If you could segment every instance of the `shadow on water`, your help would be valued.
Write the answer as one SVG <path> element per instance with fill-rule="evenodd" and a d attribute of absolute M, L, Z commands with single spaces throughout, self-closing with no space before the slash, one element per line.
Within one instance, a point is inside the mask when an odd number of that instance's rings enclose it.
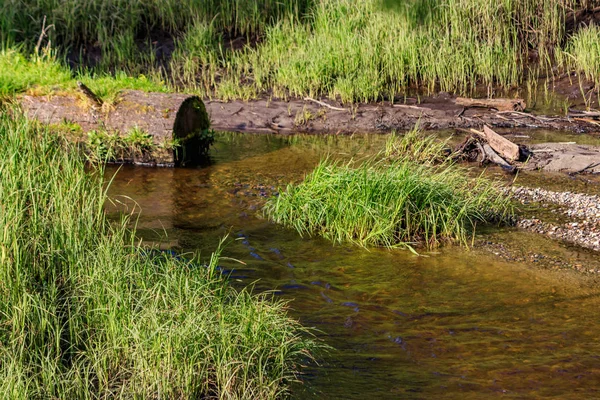
<path fill-rule="evenodd" d="M 276 297 L 291 299 L 291 313 L 306 325 L 318 328 L 324 341 L 336 349 L 323 357 L 320 365 L 308 365 L 305 381 L 294 388 L 296 398 L 486 398 L 504 394 L 518 398 L 555 397 L 566 398 L 591 398 L 600 396 L 600 320 L 597 316 L 600 292 L 581 276 L 566 271 L 543 271 L 524 264 L 503 262 L 486 251 L 449 248 L 419 258 L 406 251 L 368 250 L 347 246 L 336 246 L 317 238 L 305 238 L 260 218 L 260 208 L 266 198 L 276 194 L 279 187 L 301 178 L 331 149 L 351 159 L 381 147 L 386 139 L 375 136 L 352 141 L 347 138 L 283 138 L 278 136 L 220 135 L 212 155 L 214 164 L 199 169 L 154 169 L 123 167 L 116 177 L 110 192 L 134 199 L 143 210 L 138 223 L 139 235 L 145 240 L 183 251 L 201 250 L 207 254 L 215 247 L 220 237 L 230 232 L 232 239 L 224 254 L 246 262 L 245 266 L 224 260 L 222 266 L 234 285 L 241 287 L 254 283 L 256 290 L 272 290 Z M 510 232 L 510 238 L 524 245 L 541 247 L 539 239 L 529 234 Z"/>

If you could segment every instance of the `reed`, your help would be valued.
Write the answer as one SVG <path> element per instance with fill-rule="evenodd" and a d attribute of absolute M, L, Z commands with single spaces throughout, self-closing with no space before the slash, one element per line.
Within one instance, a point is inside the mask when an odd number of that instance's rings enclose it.
<path fill-rule="evenodd" d="M 392 158 L 373 159 L 356 166 L 352 163 L 342 164 L 326 160 L 322 161 L 300 184 L 290 185 L 276 198 L 270 199 L 263 212 L 273 221 L 294 228 L 302 235 L 320 235 L 336 243 L 350 242 L 363 246 L 403 247 L 424 246 L 430 248 L 445 242 L 457 242 L 466 246 L 477 224 L 509 221 L 513 212 L 508 197 L 503 195 L 499 185 L 481 176 L 476 179 L 469 179 L 465 170 L 448 161 L 440 164 L 420 163 L 414 160 L 423 160 L 414 149 L 406 154 L 394 154 Z M 431 141 L 429 146 L 420 150 L 424 154 L 433 154 L 439 145 Z M 394 146 L 388 144 L 388 148 L 407 148 L 407 143 Z M 404 139 L 391 139 L 398 142 Z"/>
<path fill-rule="evenodd" d="M 559 59 L 563 64 L 564 69 L 578 72 L 578 80 L 581 85 L 586 79 L 594 83 L 597 100 L 600 100 L 600 92 L 598 89 L 600 86 L 600 28 L 592 25 L 581 30 L 570 38 L 564 51 L 559 53 Z M 590 105 L 594 91 L 588 93 L 582 92 L 582 95 L 587 104 Z"/>
<path fill-rule="evenodd" d="M 103 181 L 101 169 L 88 170 L 81 157 L 57 135 L 20 117 L 16 110 L 4 110 L 0 119 L 0 264 L 0 398 L 7 399 L 56 398 L 66 399 L 129 398 L 272 398 L 286 395 L 291 381 L 297 380 L 299 363 L 310 359 L 310 351 L 316 347 L 308 331 L 286 315 L 284 303 L 274 301 L 267 295 L 252 295 L 248 290 L 237 291 L 230 287 L 217 271 L 220 249 L 205 264 L 198 257 L 188 260 L 148 250 L 140 246 L 126 216 L 117 223 L 109 223 L 103 210 L 108 182 Z"/>

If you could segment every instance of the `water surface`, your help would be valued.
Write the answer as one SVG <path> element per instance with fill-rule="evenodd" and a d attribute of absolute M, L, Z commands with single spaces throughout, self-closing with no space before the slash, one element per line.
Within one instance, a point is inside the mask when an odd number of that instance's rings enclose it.
<path fill-rule="evenodd" d="M 341 153 L 344 159 L 359 159 L 383 148 L 384 136 L 312 138 L 224 134 L 219 136 L 209 165 L 192 169 L 160 169 L 121 167 L 109 191 L 118 203 L 108 206 L 110 211 L 138 208 L 142 210 L 137 223 L 139 237 L 179 251 L 201 251 L 208 256 L 223 235 L 229 234 L 230 242 L 223 254 L 244 261 L 245 265 L 225 260 L 222 265 L 235 287 L 254 285 L 256 291 L 272 290 L 276 297 L 290 300 L 291 314 L 304 324 L 321 330 L 318 336 L 335 349 L 320 357 L 320 365 L 309 364 L 303 384 L 294 386 L 295 398 L 338 398 L 342 399 L 387 398 L 490 398 L 502 395 L 514 398 L 600 398 L 600 292 L 590 279 L 570 271 L 548 271 L 526 263 L 506 263 L 491 252 L 450 247 L 419 257 L 407 251 L 369 250 L 348 246 L 333 246 L 323 239 L 299 237 L 295 232 L 275 225 L 261 218 L 260 209 L 266 197 L 276 194 L 280 186 L 299 180 L 328 152 Z M 558 249 L 559 245 L 536 235 L 509 231 L 492 234 L 518 245 L 548 251 L 568 251 L 571 257 L 580 257 L 577 249 Z M 106 173 L 112 175 L 118 169 L 110 167 Z M 581 257 L 582 263 L 590 259 L 589 254 Z"/>

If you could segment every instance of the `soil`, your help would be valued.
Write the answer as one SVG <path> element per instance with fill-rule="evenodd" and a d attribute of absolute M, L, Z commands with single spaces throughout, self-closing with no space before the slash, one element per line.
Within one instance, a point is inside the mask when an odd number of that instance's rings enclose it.
<path fill-rule="evenodd" d="M 411 129 L 417 124 L 424 130 L 460 128 L 479 128 L 485 124 L 498 128 L 541 128 L 574 131 L 580 133 L 600 134 L 600 124 L 593 120 L 586 121 L 563 117 L 538 116 L 529 113 L 505 111 L 501 112 L 492 109 L 475 107 L 465 108 L 455 103 L 453 96 L 442 94 L 437 96 L 423 99 L 420 103 L 408 104 L 370 104 L 348 107 L 309 100 L 291 100 L 287 101 L 262 99 L 245 102 L 241 101 L 224 102 L 216 101 L 206 101 L 207 109 L 211 117 L 213 128 L 217 130 L 260 133 L 318 133 L 343 134 L 400 131 Z"/>

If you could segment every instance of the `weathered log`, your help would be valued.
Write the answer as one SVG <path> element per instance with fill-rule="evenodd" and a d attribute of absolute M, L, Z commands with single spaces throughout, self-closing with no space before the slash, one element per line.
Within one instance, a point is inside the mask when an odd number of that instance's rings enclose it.
<path fill-rule="evenodd" d="M 487 161 L 498 165 L 509 172 L 516 172 L 516 167 L 510 164 L 496 152 L 488 142 L 482 131 L 470 130 L 475 133 L 466 137 L 464 141 L 455 148 L 454 154 L 460 159 L 470 161 L 476 161 L 485 164 Z"/>
<path fill-rule="evenodd" d="M 591 119 L 600 119 L 600 112 L 596 111 L 584 111 L 569 109 L 568 112 L 568 116 L 571 117 L 581 117 Z"/>
<path fill-rule="evenodd" d="M 163 165 L 182 165 L 200 162 L 204 152 L 202 148 L 201 137 L 210 128 L 210 120 L 203 102 L 199 97 L 180 94 L 148 93 L 137 91 L 124 91 L 110 108 L 104 105 L 104 110 L 92 109 L 85 101 L 75 95 L 43 97 L 24 95 L 20 102 L 27 115 L 47 124 L 75 123 L 81 126 L 83 133 L 95 130 L 104 130 L 124 135 L 136 129 L 150 135 L 154 144 L 154 151 L 138 154 L 130 161 L 140 164 Z"/>
<path fill-rule="evenodd" d="M 483 132 L 474 129 L 470 130 L 483 138 L 493 149 L 505 159 L 509 161 L 517 161 L 520 157 L 520 153 L 519 146 L 505 138 L 499 135 L 486 125 L 485 124 Z"/>
<path fill-rule="evenodd" d="M 522 99 L 475 99 L 458 97 L 454 100 L 456 104 L 466 107 L 482 107 L 495 109 L 499 111 L 523 111 L 526 107 L 526 102 Z"/>
<path fill-rule="evenodd" d="M 517 168 L 507 163 L 502 157 L 496 153 L 492 147 L 487 143 L 483 143 L 482 146 L 486 159 L 498 165 L 504 169 L 510 172 L 514 172 Z"/>

